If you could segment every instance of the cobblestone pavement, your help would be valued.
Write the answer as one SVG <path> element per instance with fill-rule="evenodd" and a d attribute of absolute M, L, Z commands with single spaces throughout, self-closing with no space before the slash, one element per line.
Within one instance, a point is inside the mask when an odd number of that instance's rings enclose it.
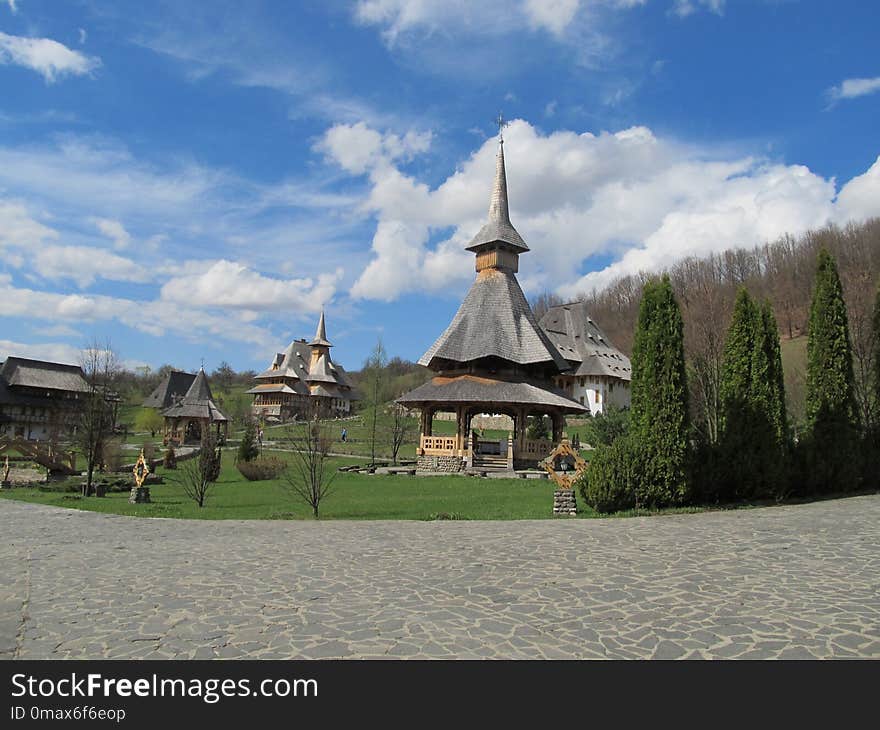
<path fill-rule="evenodd" d="M 880 495 L 796 506 L 635 519 L 498 522 L 345 522 L 187 521 L 131 518 L 1 501 L 0 653 L 4 657 L 37 658 L 382 657 L 535 658 L 747 658 L 880 657 Z"/>

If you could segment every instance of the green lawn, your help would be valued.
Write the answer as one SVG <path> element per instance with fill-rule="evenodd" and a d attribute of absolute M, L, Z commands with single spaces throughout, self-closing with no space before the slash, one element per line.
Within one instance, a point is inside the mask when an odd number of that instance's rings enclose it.
<path fill-rule="evenodd" d="M 321 506 L 321 517 L 328 519 L 441 519 L 450 517 L 460 519 L 527 519 L 552 517 L 553 483 L 546 480 L 484 479 L 459 476 L 433 477 L 383 476 L 337 473 L 331 494 Z M 72 493 L 20 488 L 0 492 L 0 496 L 30 502 L 118 514 L 159 517 L 215 519 L 311 519 L 311 509 L 283 488 L 280 481 L 246 482 L 233 465 L 233 453 L 225 452 L 221 477 L 210 493 L 205 507 L 200 509 L 186 497 L 177 481 L 179 472 L 160 470 L 167 483 L 151 487 L 152 504 L 130 505 L 127 492 L 111 492 L 104 498 L 82 498 Z M 350 464 L 353 460 L 333 459 L 333 467 Z M 580 517 L 596 517 L 595 513 L 587 508 Z"/>

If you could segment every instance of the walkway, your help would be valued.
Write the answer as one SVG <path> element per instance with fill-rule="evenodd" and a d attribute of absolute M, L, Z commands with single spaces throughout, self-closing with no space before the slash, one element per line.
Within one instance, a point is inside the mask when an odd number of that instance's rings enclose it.
<path fill-rule="evenodd" d="M 131 518 L 1 501 L 0 656 L 28 658 L 386 657 L 631 658 L 739 657 L 744 658 L 880 657 L 880 495 L 806 505 L 652 518 L 502 522 L 210 522 Z"/>

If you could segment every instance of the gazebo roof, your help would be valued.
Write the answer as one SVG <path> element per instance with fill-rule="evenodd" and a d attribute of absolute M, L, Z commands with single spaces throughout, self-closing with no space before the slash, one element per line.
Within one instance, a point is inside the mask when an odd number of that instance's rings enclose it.
<path fill-rule="evenodd" d="M 163 416 L 173 418 L 189 418 L 213 421 L 225 421 L 229 420 L 214 402 L 204 369 L 200 369 L 187 392 L 181 400 L 164 411 Z"/>
<path fill-rule="evenodd" d="M 520 365 L 553 363 L 559 371 L 569 370 L 569 366 L 539 325 L 514 275 L 504 270 L 487 270 L 478 276 L 449 326 L 420 360 L 419 364 L 430 367 L 437 359 L 463 363 L 490 357 L 496 357 Z"/>
<path fill-rule="evenodd" d="M 428 382 L 398 398 L 396 402 L 406 406 L 418 406 L 429 403 L 505 405 L 503 404 L 551 407 L 570 413 L 579 413 L 590 412 L 588 408 L 545 386 L 533 383 L 523 379 L 510 380 L 489 378 L 467 374 L 453 376 L 438 375 Z"/>

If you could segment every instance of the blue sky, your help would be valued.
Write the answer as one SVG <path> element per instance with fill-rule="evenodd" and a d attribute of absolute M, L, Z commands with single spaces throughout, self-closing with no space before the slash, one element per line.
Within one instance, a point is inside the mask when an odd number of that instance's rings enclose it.
<path fill-rule="evenodd" d="M 880 215 L 880 70 L 875 39 L 880 13 L 876 3 L 773 0 L 362 0 L 355 2 L 128 2 L 124 0 L 0 0 L 0 359 L 11 353 L 71 361 L 91 338 L 108 339 L 127 363 L 213 369 L 223 359 L 238 369 L 259 369 L 294 337 L 310 336 L 323 306 L 336 359 L 356 370 L 380 335 L 389 354 L 416 360 L 447 325 L 473 277 L 473 257 L 462 250 L 485 216 L 497 144 L 492 120 L 501 109 L 511 122 L 505 133 L 512 220 L 533 251 L 522 258 L 519 278 L 529 296 L 548 289 L 570 298 L 625 274 L 736 245 L 750 246 L 813 227 Z"/>

